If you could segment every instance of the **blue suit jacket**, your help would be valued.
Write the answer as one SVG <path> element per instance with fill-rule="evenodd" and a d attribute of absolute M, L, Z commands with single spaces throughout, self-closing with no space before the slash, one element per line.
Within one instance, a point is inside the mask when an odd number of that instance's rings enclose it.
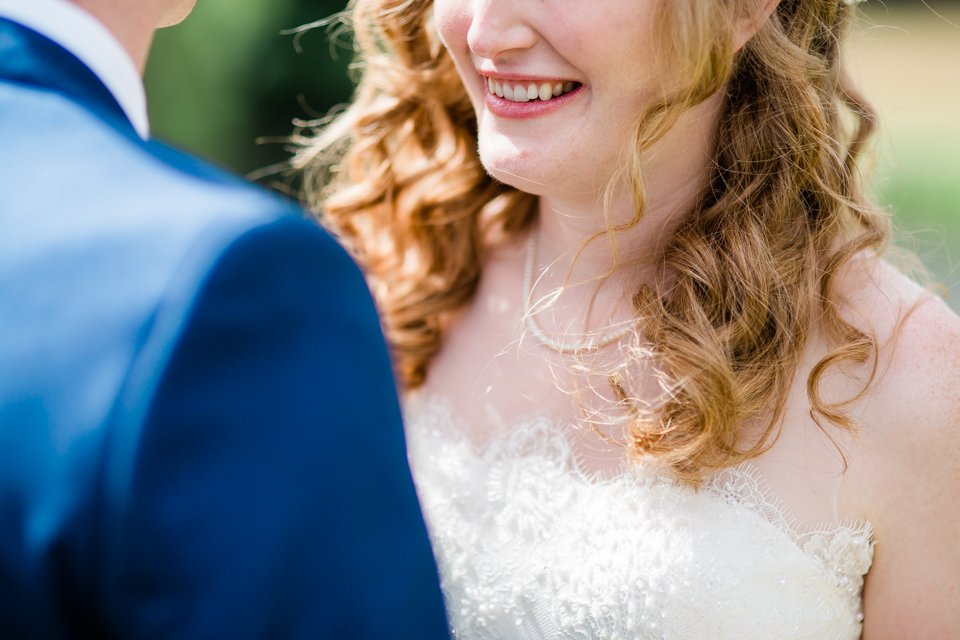
<path fill-rule="evenodd" d="M 0 20 L 0 638 L 443 638 L 447 633 L 436 571 L 406 461 L 399 409 L 375 310 L 358 269 L 330 237 L 282 201 L 163 146 L 140 140 L 112 97 L 86 67 L 52 42 L 10 21 Z"/>

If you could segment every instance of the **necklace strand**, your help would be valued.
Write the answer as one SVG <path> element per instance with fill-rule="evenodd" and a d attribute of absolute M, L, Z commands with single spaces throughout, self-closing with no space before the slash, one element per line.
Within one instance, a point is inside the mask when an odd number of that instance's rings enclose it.
<path fill-rule="evenodd" d="M 532 306 L 532 294 L 534 265 L 537 249 L 537 238 L 535 230 L 531 230 L 528 240 L 523 276 L 523 313 L 526 326 L 531 335 L 542 345 L 556 352 L 566 355 L 575 355 L 598 350 L 610 344 L 619 340 L 634 330 L 637 320 L 631 320 L 624 322 L 624 326 L 614 331 L 608 330 L 592 337 L 569 343 L 559 341 L 545 334 L 537 323 Z"/>

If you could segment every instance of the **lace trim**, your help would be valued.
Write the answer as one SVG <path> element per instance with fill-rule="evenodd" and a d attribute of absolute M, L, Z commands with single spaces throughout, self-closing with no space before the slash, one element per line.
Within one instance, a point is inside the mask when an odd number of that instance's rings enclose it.
<path fill-rule="evenodd" d="M 709 476 L 699 491 L 731 505 L 752 511 L 783 534 L 818 565 L 848 596 L 859 601 L 863 580 L 873 561 L 873 525 L 867 520 L 846 519 L 838 523 L 803 524 L 791 516 L 788 508 L 753 464 L 746 462 Z M 609 486 L 627 482 L 635 486 L 670 485 L 689 491 L 695 490 L 680 486 L 672 477 L 640 465 L 623 464 L 619 472 L 608 474 L 587 470 L 574 448 L 570 437 L 563 427 L 543 416 L 516 424 L 482 445 L 478 445 L 467 436 L 466 424 L 455 416 L 448 402 L 438 397 L 409 394 L 404 403 L 405 418 L 411 433 L 455 443 L 468 448 L 478 458 L 485 461 L 512 460 L 534 457 L 550 460 L 579 481 L 590 485 Z"/>

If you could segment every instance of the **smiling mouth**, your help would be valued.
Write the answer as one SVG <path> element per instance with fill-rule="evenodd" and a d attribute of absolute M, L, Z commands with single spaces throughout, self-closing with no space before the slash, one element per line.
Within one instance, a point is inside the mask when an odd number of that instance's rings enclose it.
<path fill-rule="evenodd" d="M 539 83 L 531 82 L 501 82 L 487 76 L 487 86 L 489 93 L 512 102 L 548 101 L 564 95 L 580 87 L 580 83 L 570 81 L 562 82 L 543 82 Z"/>

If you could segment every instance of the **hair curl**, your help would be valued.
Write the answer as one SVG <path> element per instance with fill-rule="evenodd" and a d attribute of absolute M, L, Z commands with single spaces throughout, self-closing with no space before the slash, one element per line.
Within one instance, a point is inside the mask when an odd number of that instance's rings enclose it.
<path fill-rule="evenodd" d="M 834 281 L 850 258 L 866 250 L 881 251 L 889 238 L 888 218 L 865 197 L 856 164 L 876 124 L 872 110 L 851 84 L 841 65 L 840 45 L 852 21 L 853 9 L 839 0 L 784 0 L 740 52 L 732 48 L 735 17 L 759 8 L 758 0 L 682 1 L 663 3 L 663 49 L 689 82 L 653 105 L 636 127 L 635 150 L 625 170 L 632 185 L 639 220 L 645 204 L 640 157 L 690 107 L 724 91 L 724 101 L 710 182 L 668 243 L 662 265 L 673 276 L 663 290 L 640 287 L 632 300 L 670 392 L 656 407 L 631 400 L 628 381 L 610 378 L 624 405 L 633 410 L 630 444 L 636 454 L 654 457 L 671 466 L 681 479 L 696 483 L 704 473 L 757 456 L 773 442 L 802 351 L 815 328 L 827 331 L 835 346 L 813 369 L 806 383 L 814 419 L 853 429 L 840 404 L 830 404 L 819 393 L 826 370 L 845 362 L 865 363 L 875 352 L 875 340 L 841 318 Z M 476 156 L 476 116 L 452 62 L 434 32 L 430 0 L 351 0 L 350 12 L 361 75 L 354 102 L 340 116 L 299 138 L 302 146 L 294 164 L 304 170 L 307 197 L 324 211 L 323 221 L 336 232 L 367 271 L 380 304 L 400 379 L 410 388 L 420 385 L 441 343 L 445 318 L 473 298 L 485 255 L 496 239 L 528 228 L 536 217 L 536 198 L 491 179 Z M 744 449 L 740 425 L 757 416 L 771 416 L 762 437 Z"/>

